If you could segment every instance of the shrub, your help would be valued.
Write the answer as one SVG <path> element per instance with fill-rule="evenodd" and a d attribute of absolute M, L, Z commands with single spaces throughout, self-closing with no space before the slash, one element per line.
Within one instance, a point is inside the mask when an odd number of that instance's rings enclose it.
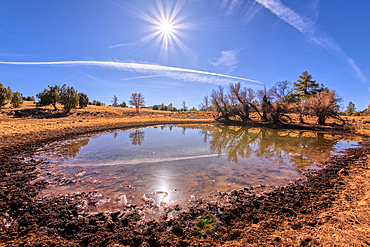
<path fill-rule="evenodd" d="M 12 104 L 14 108 L 17 108 L 21 106 L 23 102 L 23 98 L 21 94 L 18 91 L 14 93 L 13 94 L 11 101 L 11 105 Z"/>
<path fill-rule="evenodd" d="M 328 90 L 326 89 L 321 92 L 318 93 L 314 96 L 312 96 L 306 100 L 305 105 L 308 110 L 308 114 L 318 117 L 318 124 L 323 125 L 324 125 L 326 120 L 328 117 L 332 117 L 341 120 L 344 125 L 344 120 L 339 117 L 339 107 L 338 103 L 341 99 L 337 94 L 335 90 Z"/>
<path fill-rule="evenodd" d="M 12 92 L 8 86 L 7 90 L 0 82 L 0 108 L 1 108 L 7 104 L 12 98 Z"/>
<path fill-rule="evenodd" d="M 55 85 L 56 86 L 47 86 L 49 87 L 49 91 L 48 89 L 44 89 L 44 91 L 37 94 L 36 97 L 39 98 L 38 106 L 46 106 L 51 104 L 54 108 L 54 110 L 58 110 L 57 106 L 55 105 L 59 102 L 60 98 L 60 94 L 61 90 L 59 86 Z M 63 88 L 65 86 L 64 84 Z"/>
<path fill-rule="evenodd" d="M 87 106 L 89 102 L 89 100 L 86 94 L 84 93 L 78 93 L 79 99 L 79 106 L 82 108 L 87 107 Z"/>
<path fill-rule="evenodd" d="M 60 103 L 64 105 L 64 109 L 66 112 L 70 112 L 71 109 L 76 109 L 79 103 L 79 95 L 78 95 L 76 90 L 72 87 L 69 87 L 69 85 L 66 89 L 65 85 L 61 88 L 60 99 Z"/>

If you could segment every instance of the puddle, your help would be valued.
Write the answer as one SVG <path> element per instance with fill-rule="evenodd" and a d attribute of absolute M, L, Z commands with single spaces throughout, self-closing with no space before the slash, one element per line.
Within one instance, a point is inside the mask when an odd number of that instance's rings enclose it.
<path fill-rule="evenodd" d="M 335 135 L 305 131 L 258 128 L 218 126 L 185 126 L 162 126 L 103 134 L 67 141 L 54 143 L 38 151 L 33 158 L 46 158 L 52 163 L 42 168 L 44 176 L 51 180 L 59 174 L 59 184 L 63 181 L 73 181 L 62 186 L 57 183 L 42 191 L 40 196 L 49 196 L 59 194 L 68 194 L 73 192 L 98 191 L 100 195 L 94 209 L 89 209 L 98 211 L 111 210 L 130 204 L 148 203 L 162 207 L 168 204 L 179 204 L 186 205 L 192 197 L 202 197 L 208 199 L 212 191 L 230 191 L 260 184 L 272 186 L 286 185 L 290 180 L 299 178 L 306 168 L 316 169 L 317 162 L 322 161 L 334 154 L 338 154 L 347 148 L 356 146 L 359 140 L 340 135 Z"/>

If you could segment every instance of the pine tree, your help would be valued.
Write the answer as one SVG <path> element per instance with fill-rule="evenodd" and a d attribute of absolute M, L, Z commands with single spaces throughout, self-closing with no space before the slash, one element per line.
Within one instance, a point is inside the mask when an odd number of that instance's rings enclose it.
<path fill-rule="evenodd" d="M 295 92 L 294 95 L 297 99 L 298 100 L 304 100 L 317 93 L 322 91 L 323 89 L 323 85 L 319 86 L 319 84 L 315 82 L 317 81 L 312 80 L 313 77 L 306 71 L 305 72 L 304 71 L 300 77 L 299 75 L 300 79 L 295 83 L 294 84 L 294 88 Z"/>
<path fill-rule="evenodd" d="M 0 108 L 6 105 L 11 99 L 13 94 L 12 93 L 11 89 L 8 86 L 7 90 L 0 82 Z"/>
<path fill-rule="evenodd" d="M 60 98 L 60 92 L 61 90 L 59 86 L 55 85 L 56 86 L 48 86 L 50 90 L 44 89 L 44 91 L 37 94 L 36 97 L 39 98 L 38 106 L 46 106 L 50 104 L 54 107 L 54 110 L 58 110 L 57 106 L 55 105 L 59 102 Z"/>
<path fill-rule="evenodd" d="M 11 101 L 11 105 L 12 104 L 14 108 L 17 108 L 21 106 L 23 102 L 23 99 L 21 94 L 18 91 L 14 93 L 13 94 Z"/>
<path fill-rule="evenodd" d="M 78 93 L 79 99 L 79 106 L 82 108 L 87 107 L 89 100 L 86 94 L 84 93 Z"/>
<path fill-rule="evenodd" d="M 352 101 L 350 102 L 349 103 L 347 107 L 347 111 L 346 109 L 345 113 L 347 116 L 351 116 L 354 115 L 355 111 L 356 113 L 356 108 L 354 103 Z"/>
<path fill-rule="evenodd" d="M 69 87 L 69 85 L 66 89 L 65 85 L 66 86 L 65 84 L 61 89 L 60 98 L 60 103 L 64 105 L 64 109 L 66 112 L 70 112 L 71 109 L 76 109 L 79 103 L 79 96 L 77 92 L 73 87 Z"/>

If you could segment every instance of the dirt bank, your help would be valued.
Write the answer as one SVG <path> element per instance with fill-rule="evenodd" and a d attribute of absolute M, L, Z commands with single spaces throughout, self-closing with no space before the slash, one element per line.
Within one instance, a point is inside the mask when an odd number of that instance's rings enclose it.
<path fill-rule="evenodd" d="M 293 246 L 319 245 L 326 246 L 362 246 L 370 245 L 370 145 L 365 143 L 361 148 L 347 150 L 345 154 L 332 157 L 323 164 L 324 168 L 318 171 L 308 171 L 304 178 L 279 188 L 265 188 L 257 187 L 217 193 L 211 203 L 195 197 L 189 208 L 175 206 L 166 209 L 159 220 L 146 219 L 143 213 L 153 207 L 151 200 L 143 201 L 142 205 L 128 205 L 124 203 L 121 210 L 91 214 L 84 211 L 87 205 L 96 203 L 98 192 L 89 192 L 59 196 L 43 199 L 35 199 L 39 192 L 48 185 L 47 181 L 41 178 L 39 169 L 44 161 L 24 160 L 22 157 L 43 143 L 72 137 L 80 134 L 120 128 L 167 123 L 211 123 L 213 119 L 206 117 L 198 117 L 153 116 L 149 113 L 145 122 L 143 116 L 114 116 L 110 117 L 82 116 L 78 114 L 59 118 L 47 119 L 24 118 L 20 119 L 6 118 L 1 119 L 2 133 L 0 148 L 1 157 L 0 166 L 0 245 L 13 246 L 72 246 L 76 245 L 103 246 L 262 246 L 270 245 Z M 194 217 L 204 211 L 208 211 L 220 217 L 217 231 L 212 234 L 202 235 L 194 229 Z"/>

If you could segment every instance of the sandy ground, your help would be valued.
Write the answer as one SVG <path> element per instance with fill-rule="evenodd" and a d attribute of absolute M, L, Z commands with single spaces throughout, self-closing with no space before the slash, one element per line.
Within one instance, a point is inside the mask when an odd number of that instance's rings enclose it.
<path fill-rule="evenodd" d="M 78 245 L 101 246 L 264 246 L 268 245 L 287 246 L 370 246 L 370 148 L 365 141 L 362 148 L 350 149 L 343 155 L 335 156 L 321 164 L 324 168 L 318 171 L 308 171 L 303 178 L 284 187 L 263 189 L 259 186 L 215 194 L 214 200 L 209 202 L 196 197 L 188 208 L 176 207 L 167 209 L 158 220 L 149 220 L 144 218 L 142 213 L 153 206 L 149 200 L 140 205 L 123 205 L 122 211 L 106 212 L 92 215 L 84 212 L 84 205 L 93 203 L 97 196 L 92 192 L 42 199 L 36 199 L 38 192 L 47 186 L 48 182 L 40 178 L 40 171 L 36 168 L 42 161 L 25 161 L 22 157 L 32 152 L 39 146 L 52 141 L 66 139 L 82 134 L 114 129 L 170 123 L 214 123 L 213 114 L 191 112 L 183 113 L 155 111 L 144 109 L 138 114 L 132 109 L 90 106 L 86 109 L 79 109 L 68 115 L 45 108 L 38 110 L 31 104 L 26 104 L 19 113 L 12 109 L 0 110 L 0 246 L 71 246 Z M 322 127 L 314 125 L 315 119 L 310 118 L 304 119 L 308 124 L 301 126 L 291 125 L 287 127 L 305 128 L 356 133 L 366 135 L 370 128 L 366 118 L 347 117 L 348 126 L 341 127 L 334 124 Z M 194 217 L 204 211 L 215 212 L 219 217 L 217 231 L 211 234 L 202 235 L 194 229 Z M 265 125 L 256 121 L 256 125 Z"/>

